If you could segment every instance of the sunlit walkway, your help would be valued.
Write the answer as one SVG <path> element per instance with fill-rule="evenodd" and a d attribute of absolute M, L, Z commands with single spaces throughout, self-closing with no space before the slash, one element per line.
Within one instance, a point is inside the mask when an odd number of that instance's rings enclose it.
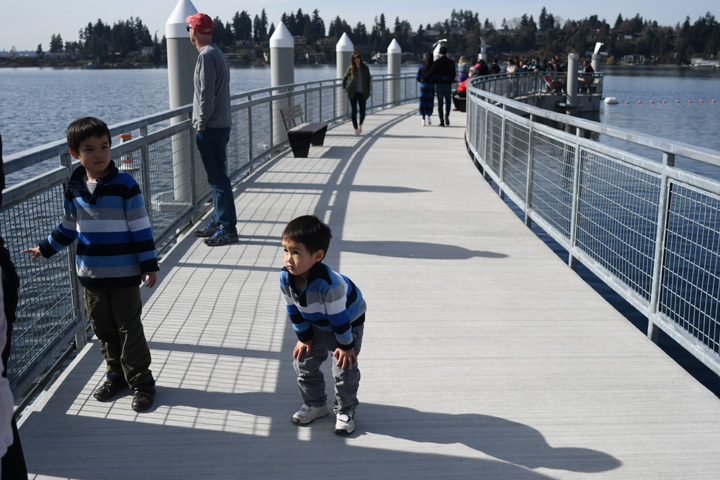
<path fill-rule="evenodd" d="M 161 282 L 147 299 L 144 319 L 159 387 L 154 409 L 138 415 L 130 409 L 131 392 L 110 403 L 97 403 L 90 394 L 102 382 L 104 368 L 97 344 L 92 341 L 56 383 L 20 428 L 31 478 L 54 479 L 441 479 L 603 478 L 607 479 L 716 478 L 720 469 L 720 402 L 604 301 L 522 224 L 485 182 L 468 157 L 463 140 L 465 113 L 452 112 L 450 128 L 421 127 L 414 104 L 370 115 L 362 136 L 354 137 L 348 124 L 329 131 L 325 147 L 311 147 L 310 158 L 278 157 L 238 186 L 237 198 L 241 243 L 213 249 L 189 235 L 163 260 Z M 295 341 L 277 285 L 282 256 L 279 235 L 290 218 L 311 212 L 328 221 L 335 235 L 326 262 L 354 280 L 366 296 L 369 307 L 360 362 L 362 375 L 356 433 L 346 439 L 334 435 L 332 416 L 300 429 L 289 420 L 300 404 L 291 354 Z"/>

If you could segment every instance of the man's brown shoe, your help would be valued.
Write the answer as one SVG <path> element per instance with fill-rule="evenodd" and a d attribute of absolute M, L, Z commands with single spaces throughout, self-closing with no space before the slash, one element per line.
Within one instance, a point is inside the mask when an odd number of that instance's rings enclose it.
<path fill-rule="evenodd" d="M 140 385 L 134 389 L 134 394 L 132 404 L 132 409 L 137 412 L 145 411 L 150 408 L 153 404 L 154 397 L 155 393 L 155 388 L 151 385 Z"/>
<path fill-rule="evenodd" d="M 111 399 L 119 392 L 123 389 L 127 387 L 127 385 L 124 381 L 118 380 L 112 381 L 114 380 L 107 379 L 103 384 L 94 391 L 93 397 L 99 401 L 107 401 Z"/>

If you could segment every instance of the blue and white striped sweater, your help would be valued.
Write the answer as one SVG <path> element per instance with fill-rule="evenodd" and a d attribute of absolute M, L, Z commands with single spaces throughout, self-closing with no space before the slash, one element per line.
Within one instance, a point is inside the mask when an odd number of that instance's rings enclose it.
<path fill-rule="evenodd" d="M 111 161 L 110 174 L 98 180 L 96 190 L 91 195 L 85 184 L 85 169 L 81 166 L 74 171 L 68 184 L 65 197 L 63 222 L 39 245 L 42 255 L 47 258 L 77 241 L 77 254 L 76 263 L 79 280 L 84 286 L 103 287 L 133 286 L 140 284 L 142 274 L 159 270 L 151 227 L 138 184 L 131 175 L 118 170 Z"/>
<path fill-rule="evenodd" d="M 313 326 L 321 330 L 334 333 L 341 349 L 348 350 L 355 347 L 350 325 L 362 323 L 367 306 L 359 289 L 345 276 L 332 270 L 321 262 L 317 262 L 310 270 L 303 291 L 298 288 L 291 274 L 284 267 L 280 273 L 280 287 L 287 305 L 287 311 L 298 339 L 304 342 L 313 338 Z"/>

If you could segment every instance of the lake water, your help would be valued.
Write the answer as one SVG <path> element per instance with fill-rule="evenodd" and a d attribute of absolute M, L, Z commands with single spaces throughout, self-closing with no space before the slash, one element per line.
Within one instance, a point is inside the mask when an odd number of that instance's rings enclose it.
<path fill-rule="evenodd" d="M 0 119 L 0 133 L 3 137 L 4 154 L 8 155 L 64 138 L 66 126 L 76 118 L 89 115 L 100 117 L 110 125 L 169 109 L 167 69 L 100 70 L 25 68 L 21 69 L 0 69 L 0 100 L 4 113 Z M 619 105 L 602 105 L 600 122 L 693 145 L 720 151 L 720 70 L 716 69 L 700 71 L 687 68 L 610 68 L 600 69 L 606 75 L 603 95 L 618 98 Z M 231 70 L 231 93 L 270 87 L 270 67 L 238 67 Z M 295 83 L 336 78 L 336 66 L 295 67 Z M 374 74 L 387 73 L 387 66 L 370 66 Z M 416 72 L 417 65 L 404 65 L 403 72 Z"/>

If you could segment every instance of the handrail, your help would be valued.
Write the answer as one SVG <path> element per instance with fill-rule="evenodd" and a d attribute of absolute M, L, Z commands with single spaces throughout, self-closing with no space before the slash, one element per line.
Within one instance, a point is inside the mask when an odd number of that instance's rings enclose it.
<path fill-rule="evenodd" d="M 8 369 L 9 379 L 16 398 L 29 395 L 46 381 L 48 369 L 54 369 L 72 346 L 80 350 L 87 341 L 88 321 L 84 311 L 81 290 L 74 273 L 75 258 L 72 248 L 41 262 L 33 262 L 17 252 L 35 245 L 61 221 L 63 209 L 63 184 L 67 182 L 75 165 L 67 152 L 66 141 L 59 140 L 6 157 L 4 165 L 9 186 L 3 191 L 3 205 L 0 211 L 0 230 L 21 278 L 20 297 Z M 188 229 L 207 209 L 211 194 L 194 140 L 195 132 L 189 119 L 193 107 L 188 105 L 109 126 L 111 137 L 129 133 L 133 136 L 128 142 L 114 141 L 110 156 L 118 166 L 134 175 L 140 185 L 153 229 L 154 239 L 159 251 L 172 243 L 181 230 Z M 341 78 L 265 88 L 231 95 L 233 125 L 228 150 L 228 172 L 233 182 L 239 182 L 259 165 L 288 148 L 287 138 L 280 120 L 279 108 L 301 102 L 307 120 L 328 122 L 331 128 L 348 120 L 350 111 L 347 98 L 341 87 Z M 418 86 L 414 74 L 373 75 L 372 82 L 373 90 L 367 105 L 368 113 L 418 99 Z"/>
<path fill-rule="evenodd" d="M 675 166 L 678 156 L 720 167 L 720 153 L 705 149 L 538 108 L 495 93 L 498 82 L 508 80 L 496 76 L 474 79 L 468 89 L 466 142 L 474 162 L 497 186 L 499 191 L 523 211 L 527 226 L 534 222 L 568 252 L 568 264 L 573 267 L 578 260 L 648 319 L 648 336 L 655 339 L 659 328 L 716 373 L 720 373 L 720 244 L 718 220 L 720 216 L 720 181 L 691 173 Z M 620 141 L 629 148 L 610 147 L 595 140 L 603 136 Z M 639 146 L 647 152 L 641 155 L 629 152 Z M 518 95 L 533 95 L 529 90 Z"/>

